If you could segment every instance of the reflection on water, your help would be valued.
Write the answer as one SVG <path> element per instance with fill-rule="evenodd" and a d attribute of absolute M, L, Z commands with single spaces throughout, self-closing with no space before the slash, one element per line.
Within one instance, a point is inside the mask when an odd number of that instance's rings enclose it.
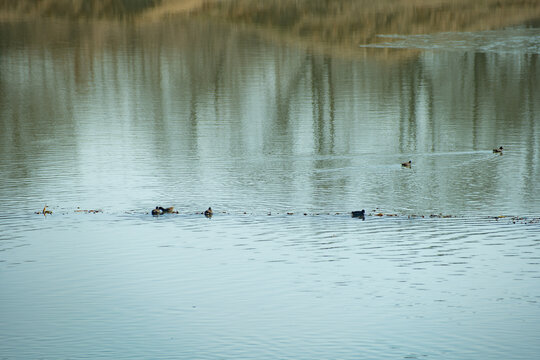
<path fill-rule="evenodd" d="M 148 209 L 170 202 L 193 211 L 212 205 L 219 209 L 262 212 L 276 210 L 311 211 L 340 211 L 376 207 L 407 214 L 431 213 L 509 215 L 536 214 L 540 203 L 538 119 L 540 72 L 536 54 L 519 53 L 427 52 L 407 61 L 381 62 L 376 58 L 343 60 L 267 43 L 231 28 L 181 21 L 146 27 L 144 32 L 134 25 L 75 24 L 58 22 L 2 24 L 3 32 L 11 35 L 2 42 L 1 72 L 2 110 L 2 174 L 4 185 L 0 192 L 3 203 L 31 210 L 47 205 L 115 210 Z M 503 156 L 494 156 L 490 149 L 503 145 L 506 150 Z M 409 159 L 415 164 L 409 172 L 398 165 Z M 46 39 L 44 49 L 40 39 L 48 28 L 53 35 Z M 69 34 L 79 34 L 76 40 L 69 40 Z"/>
<path fill-rule="evenodd" d="M 194 13 L 229 22 L 244 24 L 261 29 L 264 36 L 285 38 L 294 43 L 306 45 L 312 48 L 324 48 L 333 52 L 351 53 L 350 48 L 360 44 L 377 43 L 379 34 L 428 34 L 444 32 L 493 30 L 516 25 L 537 23 L 540 16 L 540 4 L 534 0 L 524 0 L 517 3 L 512 0 L 487 0 L 483 1 L 451 0 L 432 1 L 428 0 L 405 0 L 401 1 L 387 0 L 376 1 L 354 0 L 329 1 L 325 0 L 279 0 L 267 2 L 252 0 L 237 0 L 233 1 L 208 1 L 201 10 L 193 9 Z"/>
<path fill-rule="evenodd" d="M 400 38 L 402 46 L 419 48 L 417 40 L 433 43 L 424 52 L 358 48 L 354 56 L 306 50 L 289 39 L 211 21 L 181 18 L 158 22 L 88 20 L 82 23 L 48 18 L 37 21 L 0 22 L 0 318 L 0 353 L 9 358 L 76 358 L 81 356 L 124 358 L 359 358 L 440 358 L 531 359 L 538 353 L 538 282 L 540 191 L 539 54 L 528 47 L 486 50 L 475 38 L 493 33 L 453 34 L 466 43 L 453 48 L 436 36 Z M 147 212 L 156 206 L 175 206 L 181 214 L 153 217 Z M 517 29 L 497 30 L 497 44 L 513 43 Z M 524 43 L 537 44 L 538 33 L 533 29 L 520 29 Z M 351 210 L 367 209 L 365 221 L 349 217 Z M 216 213 L 210 220 L 198 213 L 211 206 Z M 535 221 L 522 221 L 498 215 L 524 216 Z M 46 204 L 54 214 L 36 215 Z M 395 213 L 397 217 L 376 217 L 376 212 Z M 80 209 L 103 209 L 98 213 L 76 212 Z M 429 218 L 441 212 L 453 218 Z M 502 156 L 491 150 L 504 145 Z M 399 164 L 411 159 L 411 169 Z"/>
<path fill-rule="evenodd" d="M 410 49 L 412 48 L 430 50 L 459 51 L 461 52 L 468 51 L 502 53 L 513 53 L 540 54 L 540 29 L 526 29 L 518 28 L 498 31 L 455 33 L 441 33 L 425 35 L 411 35 L 407 36 L 399 35 L 379 35 L 383 39 L 395 40 L 390 42 L 367 45 L 361 45 L 361 47 L 372 47 L 402 49 Z"/>

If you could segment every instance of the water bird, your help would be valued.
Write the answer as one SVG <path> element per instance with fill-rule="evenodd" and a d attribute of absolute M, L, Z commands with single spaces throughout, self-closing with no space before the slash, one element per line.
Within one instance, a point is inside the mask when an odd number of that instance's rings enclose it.
<path fill-rule="evenodd" d="M 211 208 L 210 206 L 208 209 L 204 211 L 204 215 L 208 218 L 212 217 L 213 213 L 212 209 Z"/>
<path fill-rule="evenodd" d="M 161 206 L 160 208 L 163 212 L 164 213 L 177 213 L 174 208 L 175 207 L 162 208 Z"/>
<path fill-rule="evenodd" d="M 410 168 L 412 163 L 412 161 L 410 160 L 407 162 L 405 162 L 401 164 L 403 167 L 407 167 Z"/>
<path fill-rule="evenodd" d="M 498 148 L 493 149 L 493 153 L 502 153 L 503 151 L 503 147 L 501 146 Z"/>
<path fill-rule="evenodd" d="M 365 210 L 363 209 L 360 211 L 352 211 L 352 217 L 355 218 L 360 218 L 364 219 L 365 215 Z"/>
<path fill-rule="evenodd" d="M 45 205 L 42 212 L 44 214 L 42 215 L 52 214 L 52 211 L 51 210 L 47 210 L 47 205 Z"/>
<path fill-rule="evenodd" d="M 151 211 L 152 215 L 160 215 L 169 213 L 169 214 L 173 213 L 178 214 L 178 210 L 177 212 L 174 207 L 170 207 L 164 208 L 160 206 L 156 206 L 156 208 Z"/>

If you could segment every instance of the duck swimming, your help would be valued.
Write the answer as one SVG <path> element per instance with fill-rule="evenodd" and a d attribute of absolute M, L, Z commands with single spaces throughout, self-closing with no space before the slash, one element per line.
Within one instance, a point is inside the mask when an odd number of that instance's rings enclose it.
<path fill-rule="evenodd" d="M 360 218 L 364 219 L 365 215 L 365 210 L 363 209 L 360 211 L 352 211 L 352 217 L 355 218 Z"/>
<path fill-rule="evenodd" d="M 493 153 L 501 153 L 503 152 L 503 148 L 501 145 L 499 148 L 493 149 Z"/>
<path fill-rule="evenodd" d="M 212 217 L 213 213 L 212 209 L 211 208 L 210 206 L 208 209 L 204 211 L 204 215 L 209 218 Z"/>
<path fill-rule="evenodd" d="M 47 210 L 47 205 L 45 205 L 42 212 L 44 216 L 45 215 L 52 214 L 52 211 L 51 210 Z"/>
<path fill-rule="evenodd" d="M 155 216 L 165 214 L 169 214 L 173 213 L 178 214 L 178 211 L 175 210 L 174 207 L 172 207 L 164 208 L 160 206 L 156 206 L 156 208 L 154 209 L 152 209 L 151 214 Z"/>
<path fill-rule="evenodd" d="M 401 164 L 403 167 L 409 167 L 410 169 L 412 162 L 411 160 L 410 160 L 407 162 L 405 162 Z"/>

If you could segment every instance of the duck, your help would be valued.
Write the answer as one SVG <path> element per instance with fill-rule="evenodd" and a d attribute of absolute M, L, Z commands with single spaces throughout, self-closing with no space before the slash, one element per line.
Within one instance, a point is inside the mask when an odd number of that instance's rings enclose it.
<path fill-rule="evenodd" d="M 161 206 L 160 209 L 161 209 L 163 213 L 177 213 L 177 211 L 175 211 L 174 207 L 162 208 Z"/>
<path fill-rule="evenodd" d="M 213 213 L 212 209 L 211 208 L 210 206 L 208 209 L 204 211 L 204 215 L 209 218 L 212 217 Z"/>
<path fill-rule="evenodd" d="M 52 211 L 51 210 L 47 210 L 47 205 L 45 205 L 42 212 L 44 216 L 45 215 L 52 214 Z"/>
<path fill-rule="evenodd" d="M 503 151 L 503 147 L 501 146 L 498 148 L 493 149 L 493 153 L 502 153 Z"/>
<path fill-rule="evenodd" d="M 352 217 L 355 218 L 364 218 L 365 216 L 365 210 L 363 209 L 360 211 L 352 211 Z"/>
<path fill-rule="evenodd" d="M 412 163 L 412 161 L 410 160 L 407 162 L 405 162 L 401 164 L 403 167 L 407 167 L 410 168 Z"/>
<path fill-rule="evenodd" d="M 156 206 L 156 208 L 151 211 L 152 215 L 173 214 L 172 213 L 178 214 L 178 210 L 177 212 L 174 207 L 170 207 L 164 208 L 160 206 Z"/>

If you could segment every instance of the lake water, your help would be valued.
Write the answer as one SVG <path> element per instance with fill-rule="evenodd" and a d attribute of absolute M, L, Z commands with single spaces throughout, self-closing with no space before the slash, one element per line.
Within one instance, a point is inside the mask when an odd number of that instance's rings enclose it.
<path fill-rule="evenodd" d="M 150 359 L 533 359 L 540 351 L 540 29 L 522 26 L 489 31 L 412 35 L 387 35 L 374 44 L 363 44 L 346 53 L 321 50 L 258 30 L 194 19 L 174 18 L 150 24 L 127 21 L 41 19 L 37 21 L 0 21 L 0 324 L 0 359 L 74 359 L 79 358 Z M 180 213 L 154 217 L 148 213 L 156 206 L 174 206 Z M 365 221 L 350 217 L 350 211 L 366 209 Z M 209 220 L 199 213 L 211 206 L 215 214 Z M 38 214 L 46 204 L 53 215 Z M 503 145 L 503 155 L 492 152 Z M 411 159 L 411 169 L 400 165 Z"/>

